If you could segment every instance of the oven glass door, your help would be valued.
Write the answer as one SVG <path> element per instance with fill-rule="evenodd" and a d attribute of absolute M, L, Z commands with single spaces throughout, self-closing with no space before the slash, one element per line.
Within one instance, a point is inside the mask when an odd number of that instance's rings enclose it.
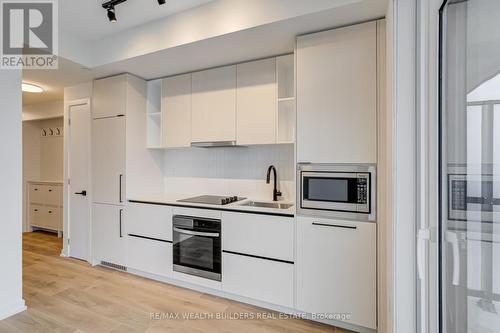
<path fill-rule="evenodd" d="M 302 208 L 343 211 L 359 213 L 357 212 L 370 213 L 369 202 L 369 175 L 353 173 L 314 172 L 302 172 L 302 200 L 301 204 Z"/>
<path fill-rule="evenodd" d="M 221 249 L 220 234 L 216 232 L 183 229 L 178 227 L 174 227 L 173 261 L 175 270 L 216 280 L 220 280 L 221 270 Z"/>

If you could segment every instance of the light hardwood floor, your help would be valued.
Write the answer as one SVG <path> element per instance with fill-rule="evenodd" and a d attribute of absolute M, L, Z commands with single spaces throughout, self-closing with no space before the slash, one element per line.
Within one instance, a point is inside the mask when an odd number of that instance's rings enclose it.
<path fill-rule="evenodd" d="M 76 332 L 80 333 L 119 332 L 187 332 L 191 333 L 210 332 L 333 332 L 348 332 L 343 330 L 308 321 L 293 319 L 281 320 L 265 318 L 250 320 L 225 320 L 151 319 L 153 313 L 202 313 L 225 313 L 226 315 L 244 313 L 273 313 L 262 309 L 221 298 L 99 267 L 93 268 L 85 262 L 59 257 L 62 245 L 61 240 L 51 234 L 36 232 L 23 234 L 23 266 L 24 296 L 28 307 L 27 311 L 0 322 L 0 333 L 33 332 Z"/>

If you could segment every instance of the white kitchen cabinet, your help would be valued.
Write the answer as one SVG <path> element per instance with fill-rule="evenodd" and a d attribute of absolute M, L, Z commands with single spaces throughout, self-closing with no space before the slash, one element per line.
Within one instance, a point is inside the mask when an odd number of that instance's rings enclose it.
<path fill-rule="evenodd" d="M 92 198 L 93 202 L 120 205 L 125 201 L 125 167 L 126 163 L 125 158 L 125 132 L 126 122 L 125 117 L 113 117 L 93 120 L 92 137 L 92 178 L 93 194 Z"/>
<path fill-rule="evenodd" d="M 127 234 L 157 239 L 167 241 L 172 241 L 172 207 L 168 206 L 137 203 L 127 203 L 126 218 Z"/>
<path fill-rule="evenodd" d="M 376 21 L 297 37 L 297 162 L 330 163 L 377 163 L 377 40 Z"/>
<path fill-rule="evenodd" d="M 93 98 L 93 118 L 113 117 L 126 114 L 126 102 L 127 76 L 126 74 L 100 79 L 94 81 Z"/>
<path fill-rule="evenodd" d="M 124 207 L 120 206 L 101 204 L 93 204 L 92 214 L 94 253 L 94 260 L 98 263 L 103 262 L 116 265 L 126 266 L 126 257 L 125 253 L 126 247 L 124 223 Z"/>
<path fill-rule="evenodd" d="M 162 87 L 162 109 L 164 140 L 164 147 L 169 148 L 189 147 L 191 144 L 191 74 L 186 74 L 163 79 Z"/>
<path fill-rule="evenodd" d="M 223 253 L 223 272 L 222 291 L 274 304 L 291 308 L 293 307 L 293 285 L 294 266 L 293 264 L 274 261 L 238 255 L 227 253 Z"/>
<path fill-rule="evenodd" d="M 376 224 L 368 222 L 359 222 L 297 217 L 297 258 L 296 305 L 297 309 L 309 313 L 320 313 L 349 314 L 350 318 L 345 323 L 376 329 L 377 310 L 376 285 L 376 252 Z"/>
<path fill-rule="evenodd" d="M 244 63 L 237 65 L 237 104 L 236 108 L 237 112 L 236 122 L 237 143 L 241 145 L 258 144 L 272 144 L 276 143 L 276 121 L 277 99 L 276 76 L 276 58 L 271 58 Z"/>
<path fill-rule="evenodd" d="M 164 277 L 171 277 L 173 272 L 172 255 L 172 244 L 164 241 L 154 240 L 139 237 L 135 236 L 127 235 L 127 244 L 126 249 L 127 263 L 127 267 L 132 269 Z"/>
<path fill-rule="evenodd" d="M 236 66 L 233 65 L 192 73 L 192 109 L 191 142 L 211 142 L 232 141 L 236 141 Z"/>
<path fill-rule="evenodd" d="M 222 212 L 222 242 L 223 250 L 281 260 L 294 262 L 294 218 L 288 217 L 227 212 Z"/>

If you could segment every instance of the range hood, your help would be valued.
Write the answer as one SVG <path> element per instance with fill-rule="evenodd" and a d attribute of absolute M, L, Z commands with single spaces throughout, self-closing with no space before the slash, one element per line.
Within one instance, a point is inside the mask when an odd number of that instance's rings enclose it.
<path fill-rule="evenodd" d="M 191 147 L 207 148 L 226 147 L 242 147 L 237 145 L 236 141 L 211 141 L 209 142 L 193 142 L 191 143 Z"/>

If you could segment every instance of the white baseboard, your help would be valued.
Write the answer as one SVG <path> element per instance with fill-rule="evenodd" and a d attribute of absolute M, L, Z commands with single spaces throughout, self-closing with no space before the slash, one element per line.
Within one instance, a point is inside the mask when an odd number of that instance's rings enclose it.
<path fill-rule="evenodd" d="M 19 302 L 5 306 L 1 306 L 0 309 L 0 320 L 2 320 L 21 312 L 25 311 L 27 308 L 24 299 L 21 299 Z"/>

